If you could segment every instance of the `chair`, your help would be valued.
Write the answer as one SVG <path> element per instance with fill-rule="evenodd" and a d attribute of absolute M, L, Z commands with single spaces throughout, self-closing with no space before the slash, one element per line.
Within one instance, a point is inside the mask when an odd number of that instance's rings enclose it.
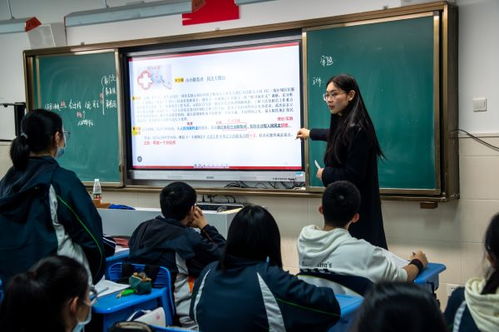
<path fill-rule="evenodd" d="M 136 295 L 137 294 L 117 298 L 115 293 L 99 297 L 93 308 L 94 314 L 102 316 L 102 331 L 107 331 L 115 322 L 124 321 L 135 312 L 139 310 L 150 309 L 154 309 L 160 306 L 164 308 L 166 324 L 170 325 L 173 324 L 173 319 L 175 311 L 171 286 L 171 278 L 168 269 L 164 267 L 159 267 L 158 273 L 153 283 L 153 288 L 150 294 Z M 108 268 L 109 281 L 117 281 L 121 278 L 123 262 L 117 262 Z M 144 272 L 145 264 L 131 264 L 136 272 Z"/>
<path fill-rule="evenodd" d="M 124 262 L 129 256 L 129 249 L 125 250 L 123 250 L 118 252 L 111 256 L 105 258 L 105 278 L 109 280 L 111 280 L 109 274 L 110 267 L 116 263 L 120 262 Z"/>
<path fill-rule="evenodd" d="M 169 270 L 165 267 L 160 266 L 158 273 L 153 283 L 153 288 L 168 288 L 171 292 L 171 284 L 172 286 L 171 278 Z M 109 280 L 116 281 L 120 279 L 122 275 L 122 270 L 123 262 L 118 262 L 113 264 L 108 268 Z M 135 272 L 140 272 L 144 271 L 145 264 L 140 264 L 130 263 L 134 268 Z M 170 293 L 170 296 L 171 303 L 173 303 L 173 297 Z"/>
<path fill-rule="evenodd" d="M 346 295 L 359 296 L 363 297 L 373 285 L 373 282 L 367 278 L 359 276 L 348 275 L 344 275 L 329 271 L 321 271 L 313 269 L 315 270 L 302 270 L 297 276 L 302 280 L 310 284 L 321 287 L 328 287 L 334 290 L 335 294 L 342 294 Z"/>
<path fill-rule="evenodd" d="M 339 321 L 328 330 L 328 332 L 342 332 L 349 331 L 353 324 L 356 318 L 358 309 L 359 309 L 363 301 L 363 298 L 358 296 L 353 296 L 337 294 L 335 295 L 341 310 L 341 317 Z"/>

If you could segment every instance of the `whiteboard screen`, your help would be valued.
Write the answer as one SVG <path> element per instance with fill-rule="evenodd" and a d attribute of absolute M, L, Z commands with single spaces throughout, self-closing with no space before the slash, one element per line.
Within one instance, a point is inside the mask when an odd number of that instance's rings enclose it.
<path fill-rule="evenodd" d="M 300 43 L 287 41 L 279 43 L 141 56 L 128 57 L 130 120 L 131 169 L 136 170 L 187 170 L 192 179 L 211 180 L 240 180 L 245 171 L 273 171 L 269 173 L 261 173 L 257 180 L 302 180 L 303 169 L 302 143 L 294 138 L 302 123 L 301 73 Z M 210 172 L 206 178 L 207 170 L 231 172 Z M 286 172 L 282 177 L 274 172 Z"/>

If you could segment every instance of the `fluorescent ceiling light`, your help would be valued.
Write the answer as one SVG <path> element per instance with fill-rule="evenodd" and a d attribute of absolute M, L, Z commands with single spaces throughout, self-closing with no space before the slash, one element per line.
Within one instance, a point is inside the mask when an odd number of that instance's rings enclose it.
<path fill-rule="evenodd" d="M 65 25 L 68 27 L 95 24 L 120 21 L 170 15 L 184 13 L 190 13 L 192 9 L 192 4 L 191 0 L 164 0 L 162 1 L 158 1 L 113 7 L 94 10 L 76 12 L 68 14 L 65 18 Z"/>
<path fill-rule="evenodd" d="M 6 20 L 0 21 L 0 34 L 9 33 L 19 32 L 23 32 L 28 31 L 42 24 L 40 22 L 36 17 L 31 17 L 29 18 L 21 18 L 17 19 L 13 18 Z"/>

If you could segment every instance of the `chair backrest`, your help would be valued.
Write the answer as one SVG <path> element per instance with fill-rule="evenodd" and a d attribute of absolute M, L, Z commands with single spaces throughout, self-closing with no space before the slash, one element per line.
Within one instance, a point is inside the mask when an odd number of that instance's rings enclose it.
<path fill-rule="evenodd" d="M 170 272 L 166 267 L 160 266 L 159 270 L 153 283 L 153 287 L 158 288 L 168 288 L 170 295 L 172 291 L 171 287 L 172 285 Z M 122 272 L 123 262 L 118 262 L 113 264 L 108 268 L 108 272 L 109 280 L 114 281 L 119 280 L 122 276 Z M 135 272 L 143 272 L 146 266 L 145 264 L 127 263 L 133 266 Z"/>
<path fill-rule="evenodd" d="M 296 275 L 301 280 L 306 282 L 309 284 L 319 287 L 324 287 L 332 289 L 336 295 L 344 295 L 362 297 L 360 294 L 340 284 L 333 281 L 318 277 L 314 276 L 306 275 Z"/>
<path fill-rule="evenodd" d="M 308 270 L 302 270 L 297 276 L 301 279 L 311 284 L 318 286 L 332 288 L 335 292 L 335 294 L 341 294 L 361 296 L 363 297 L 373 285 L 373 282 L 367 278 L 359 276 L 347 275 L 338 274 L 330 271 Z"/>
<path fill-rule="evenodd" d="M 163 307 L 165 311 L 167 318 L 168 324 L 173 323 L 175 312 L 175 306 L 173 298 L 173 292 L 172 287 L 171 276 L 169 271 L 166 267 L 160 266 L 157 274 L 155 280 L 154 278 L 153 287 L 158 288 L 166 288 L 166 295 L 163 296 Z M 117 262 L 109 267 L 106 275 L 109 275 L 109 280 L 117 282 L 122 276 L 122 272 L 123 262 Z M 146 264 L 142 264 L 126 263 L 133 266 L 135 272 L 142 272 L 146 268 Z"/>

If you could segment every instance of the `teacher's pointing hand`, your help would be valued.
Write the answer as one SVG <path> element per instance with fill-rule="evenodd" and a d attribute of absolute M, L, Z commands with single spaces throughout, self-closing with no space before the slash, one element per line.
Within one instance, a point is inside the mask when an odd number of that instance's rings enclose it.
<path fill-rule="evenodd" d="M 309 138 L 310 136 L 310 130 L 309 130 L 305 128 L 301 128 L 297 133 L 296 138 L 299 138 L 305 140 Z"/>

